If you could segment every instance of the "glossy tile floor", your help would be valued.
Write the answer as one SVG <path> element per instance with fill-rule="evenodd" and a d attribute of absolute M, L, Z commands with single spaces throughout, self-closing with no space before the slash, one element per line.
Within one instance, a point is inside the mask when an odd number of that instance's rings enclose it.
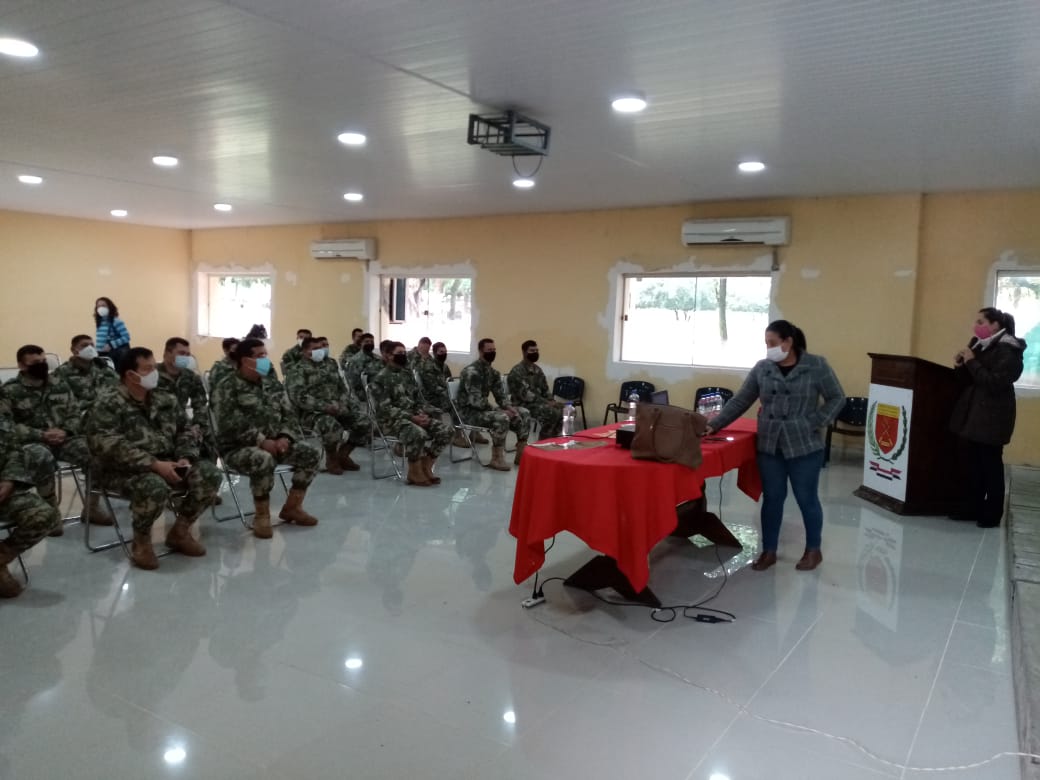
<path fill-rule="evenodd" d="M 713 605 L 738 615 L 733 624 L 655 623 L 647 610 L 609 606 L 555 582 L 546 585 L 547 604 L 525 611 L 519 605 L 531 588 L 512 584 L 513 543 L 507 528 L 514 476 L 465 465 L 443 467 L 444 485 L 433 489 L 404 488 L 394 480 L 373 482 L 366 473 L 318 478 L 307 502 L 322 524 L 315 529 L 279 528 L 271 542 L 257 542 L 236 523 L 204 520 L 205 559 L 165 558 L 158 573 L 132 570 L 117 550 L 91 555 L 82 548 L 79 525 L 38 547 L 29 558 L 33 587 L 17 600 L 0 604 L 0 777 L 5 778 L 537 778 L 585 777 L 721 780 L 856 780 L 936 777 L 914 769 L 971 764 L 1017 747 L 1009 656 L 1003 534 L 935 518 L 900 519 L 850 496 L 860 472 L 851 454 L 824 472 L 826 561 L 814 574 L 794 571 L 803 536 L 792 500 L 782 536 L 781 565 L 763 574 L 747 568 L 757 542 L 756 505 L 736 490 L 732 474 L 722 484 L 724 519 L 751 546 L 726 562 L 728 581 Z M 654 551 L 651 586 L 669 603 L 693 602 L 713 593 L 724 583 L 714 548 L 666 543 Z M 547 559 L 547 575 L 568 574 L 591 555 L 577 539 L 560 537 Z M 1003 758 L 984 766 L 940 776 L 1002 780 L 1019 777 L 1017 759 Z M 708 486 L 713 506 L 721 493 L 717 479 Z"/>

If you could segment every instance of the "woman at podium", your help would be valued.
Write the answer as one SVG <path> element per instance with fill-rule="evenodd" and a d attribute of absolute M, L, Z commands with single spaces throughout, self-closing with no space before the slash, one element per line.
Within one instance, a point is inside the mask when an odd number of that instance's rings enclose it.
<path fill-rule="evenodd" d="M 821 542 L 823 514 L 818 492 L 819 475 L 823 465 L 824 443 L 820 431 L 833 421 L 846 402 L 844 392 L 834 372 L 823 357 L 808 353 L 804 333 L 785 319 L 768 324 L 765 334 L 767 357 L 753 367 L 740 390 L 711 422 L 707 428 L 709 435 L 723 428 L 741 416 L 756 401 L 762 402 L 758 418 L 757 458 L 763 489 L 761 515 L 763 551 L 751 567 L 761 572 L 777 563 L 777 552 L 783 509 L 789 480 L 802 515 L 806 534 L 805 551 L 795 567 L 800 570 L 813 570 L 822 562 Z"/>
<path fill-rule="evenodd" d="M 1015 325 L 1013 316 L 990 306 L 979 311 L 974 326 L 974 336 L 968 346 L 956 354 L 955 361 L 955 377 L 963 386 L 951 418 L 951 431 L 959 437 L 962 466 L 966 470 L 967 504 L 963 519 L 975 519 L 979 527 L 990 528 L 1000 526 L 1005 496 L 1005 483 L 1002 449 L 1011 440 L 1016 418 L 1016 402 L 1014 385 L 1023 371 L 1023 359 L 1026 343 L 1014 335 Z"/>

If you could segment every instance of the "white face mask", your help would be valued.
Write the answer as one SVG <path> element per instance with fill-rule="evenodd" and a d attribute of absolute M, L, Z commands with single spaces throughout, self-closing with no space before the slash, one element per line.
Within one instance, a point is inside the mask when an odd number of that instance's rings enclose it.
<path fill-rule="evenodd" d="M 767 358 L 772 361 L 778 363 L 783 361 L 788 357 L 789 353 L 779 346 L 772 347 L 769 347 L 766 354 Z"/>
<path fill-rule="evenodd" d="M 77 355 L 80 359 L 87 360 L 93 360 L 98 357 L 98 353 L 96 349 L 93 345 L 89 345 L 80 349 Z"/>
<path fill-rule="evenodd" d="M 141 388 L 149 391 L 153 390 L 157 387 L 159 379 L 159 375 L 157 370 L 153 370 L 152 372 L 143 376 L 139 374 Z"/>
<path fill-rule="evenodd" d="M 302 348 L 303 339 L 297 339 L 296 346 Z"/>
<path fill-rule="evenodd" d="M 316 363 L 320 363 L 325 359 L 326 355 L 326 350 L 323 348 L 319 348 L 317 349 L 313 349 L 311 355 L 311 360 Z"/>
<path fill-rule="evenodd" d="M 105 306 L 101 306 L 96 308 L 97 315 L 103 318 L 108 317 L 109 313 L 109 309 Z"/>

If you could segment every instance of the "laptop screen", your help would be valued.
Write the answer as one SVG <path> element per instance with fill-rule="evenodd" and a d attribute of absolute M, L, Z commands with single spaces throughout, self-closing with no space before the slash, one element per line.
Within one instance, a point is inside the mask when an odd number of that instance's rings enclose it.
<path fill-rule="evenodd" d="M 659 390 L 651 393 L 651 404 L 669 405 L 669 395 L 668 390 Z"/>

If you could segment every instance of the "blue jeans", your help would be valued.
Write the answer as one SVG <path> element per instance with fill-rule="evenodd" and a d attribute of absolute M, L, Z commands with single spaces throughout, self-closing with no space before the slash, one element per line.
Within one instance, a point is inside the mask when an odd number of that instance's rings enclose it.
<path fill-rule="evenodd" d="M 757 452 L 757 458 L 763 489 L 761 516 L 763 551 L 777 551 L 784 504 L 787 494 L 787 484 L 789 479 L 804 521 L 806 538 L 805 549 L 820 549 L 823 515 L 818 493 L 818 482 L 823 463 L 824 451 L 820 450 L 803 456 L 787 458 L 779 454 Z"/>

